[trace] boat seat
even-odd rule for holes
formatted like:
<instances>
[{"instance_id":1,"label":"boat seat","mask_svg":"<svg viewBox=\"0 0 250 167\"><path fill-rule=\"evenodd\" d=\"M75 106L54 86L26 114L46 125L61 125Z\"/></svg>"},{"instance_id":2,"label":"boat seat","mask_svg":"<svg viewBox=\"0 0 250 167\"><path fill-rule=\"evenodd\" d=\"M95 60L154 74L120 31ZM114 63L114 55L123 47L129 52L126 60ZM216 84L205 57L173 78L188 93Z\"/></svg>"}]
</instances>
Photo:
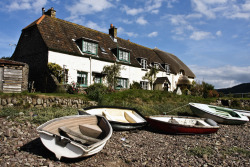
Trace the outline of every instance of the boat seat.
<instances>
[{"instance_id":1,"label":"boat seat","mask_svg":"<svg viewBox=\"0 0 250 167\"><path fill-rule=\"evenodd\" d=\"M98 139L88 136L82 134L72 130L66 127L59 127L58 130L61 135L67 137L76 141L78 141L82 143L83 144L88 144L90 145L98 142L102 140Z\"/></svg>"},{"instance_id":2,"label":"boat seat","mask_svg":"<svg viewBox=\"0 0 250 167\"><path fill-rule=\"evenodd\" d=\"M129 123L136 123L141 122L141 119L137 118L134 114L130 112L124 111L124 116Z\"/></svg>"},{"instance_id":3,"label":"boat seat","mask_svg":"<svg viewBox=\"0 0 250 167\"><path fill-rule=\"evenodd\" d=\"M170 123L179 124L178 120L177 122L176 119L171 118L171 120L170 118L168 122Z\"/></svg>"},{"instance_id":4,"label":"boat seat","mask_svg":"<svg viewBox=\"0 0 250 167\"><path fill-rule=\"evenodd\" d=\"M202 126L206 126L200 121L196 121L195 125Z\"/></svg>"},{"instance_id":5,"label":"boat seat","mask_svg":"<svg viewBox=\"0 0 250 167\"><path fill-rule=\"evenodd\" d=\"M79 129L82 134L85 135L95 138L97 138L101 135L102 131L102 130L98 125L88 124L81 124L83 125L79 125Z\"/></svg>"},{"instance_id":6,"label":"boat seat","mask_svg":"<svg viewBox=\"0 0 250 167\"><path fill-rule=\"evenodd\" d=\"M111 121L115 121L111 118L113 117L106 111L103 111L102 114L105 118Z\"/></svg>"}]
</instances>

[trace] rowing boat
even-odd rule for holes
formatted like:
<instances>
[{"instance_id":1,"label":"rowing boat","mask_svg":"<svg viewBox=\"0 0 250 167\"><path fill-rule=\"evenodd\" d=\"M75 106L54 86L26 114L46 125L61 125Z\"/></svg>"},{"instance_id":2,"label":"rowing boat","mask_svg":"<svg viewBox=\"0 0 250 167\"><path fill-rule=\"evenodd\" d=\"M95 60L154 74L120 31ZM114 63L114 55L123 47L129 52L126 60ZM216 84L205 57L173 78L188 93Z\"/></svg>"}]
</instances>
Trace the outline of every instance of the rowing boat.
<instances>
[{"instance_id":1,"label":"rowing boat","mask_svg":"<svg viewBox=\"0 0 250 167\"><path fill-rule=\"evenodd\" d=\"M41 125L37 129L41 140L44 145L48 150L52 151L59 160L63 157L70 158L76 158L89 156L97 153L102 150L108 140L112 134L112 128L108 121L104 117L100 116L84 115L76 115L72 116L67 116L54 119L47 122Z\"/></svg>"},{"instance_id":2,"label":"rowing boat","mask_svg":"<svg viewBox=\"0 0 250 167\"><path fill-rule=\"evenodd\" d=\"M79 110L78 111L80 115L86 114L95 115L101 115L105 117L110 123L114 131L115 130L119 131L126 130L131 130L140 128L144 127L147 123L147 122L144 118L144 116L139 113L136 109L124 107L108 106L92 106L94 107L90 107Z\"/></svg>"},{"instance_id":3,"label":"rowing boat","mask_svg":"<svg viewBox=\"0 0 250 167\"><path fill-rule=\"evenodd\" d=\"M195 114L200 117L209 118L219 123L226 124L243 124L249 121L249 120L245 115L241 113L236 110L228 108L220 107L206 104L196 103L189 103L190 107L190 108L193 112Z\"/></svg>"},{"instance_id":4,"label":"rowing boat","mask_svg":"<svg viewBox=\"0 0 250 167\"><path fill-rule=\"evenodd\" d=\"M218 131L219 127L216 122L210 119L201 118L193 117L180 116L162 115L157 115L155 116L151 116L145 117L151 127L156 130L161 132L173 134L207 134L214 133Z\"/></svg>"}]
</instances>

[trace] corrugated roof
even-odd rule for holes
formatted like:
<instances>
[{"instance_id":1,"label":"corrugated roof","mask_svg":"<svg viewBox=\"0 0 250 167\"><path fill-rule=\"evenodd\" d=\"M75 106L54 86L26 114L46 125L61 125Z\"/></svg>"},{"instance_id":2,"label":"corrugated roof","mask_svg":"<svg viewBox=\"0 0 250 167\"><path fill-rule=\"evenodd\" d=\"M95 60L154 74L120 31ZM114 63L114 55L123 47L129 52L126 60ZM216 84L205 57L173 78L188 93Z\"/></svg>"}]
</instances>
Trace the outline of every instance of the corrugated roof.
<instances>
[{"instance_id":1,"label":"corrugated roof","mask_svg":"<svg viewBox=\"0 0 250 167\"><path fill-rule=\"evenodd\" d=\"M13 65L19 65L23 66L26 64L24 63L15 61L4 59L0 59L0 63L2 66L2 64L6 65L4 64Z\"/></svg>"}]
</instances>

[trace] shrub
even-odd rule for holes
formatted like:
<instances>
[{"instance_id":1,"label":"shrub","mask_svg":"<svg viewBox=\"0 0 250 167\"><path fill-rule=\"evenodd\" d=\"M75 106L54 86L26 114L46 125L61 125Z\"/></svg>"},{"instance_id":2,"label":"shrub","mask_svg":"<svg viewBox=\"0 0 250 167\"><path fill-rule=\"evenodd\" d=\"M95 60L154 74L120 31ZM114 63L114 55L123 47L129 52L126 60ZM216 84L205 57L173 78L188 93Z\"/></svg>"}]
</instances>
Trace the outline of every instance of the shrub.
<instances>
[{"instance_id":1,"label":"shrub","mask_svg":"<svg viewBox=\"0 0 250 167\"><path fill-rule=\"evenodd\" d=\"M102 84L96 83L94 84L89 86L86 90L86 92L89 98L93 100L100 101L103 96L104 95L108 93L109 93L109 89L105 86Z\"/></svg>"},{"instance_id":2,"label":"shrub","mask_svg":"<svg viewBox=\"0 0 250 167\"><path fill-rule=\"evenodd\" d=\"M130 85L130 89L142 89L140 83L138 82L132 81L134 82Z\"/></svg>"},{"instance_id":3,"label":"shrub","mask_svg":"<svg viewBox=\"0 0 250 167\"><path fill-rule=\"evenodd\" d=\"M80 85L77 83L73 82L67 86L67 93L71 94L75 94L79 93Z\"/></svg>"},{"instance_id":4,"label":"shrub","mask_svg":"<svg viewBox=\"0 0 250 167\"><path fill-rule=\"evenodd\" d=\"M63 79L63 77L60 72L64 71L63 70L63 68L59 65L55 63L48 63L48 68L50 73L54 75L57 79L59 83L62 83Z\"/></svg>"}]
</instances>

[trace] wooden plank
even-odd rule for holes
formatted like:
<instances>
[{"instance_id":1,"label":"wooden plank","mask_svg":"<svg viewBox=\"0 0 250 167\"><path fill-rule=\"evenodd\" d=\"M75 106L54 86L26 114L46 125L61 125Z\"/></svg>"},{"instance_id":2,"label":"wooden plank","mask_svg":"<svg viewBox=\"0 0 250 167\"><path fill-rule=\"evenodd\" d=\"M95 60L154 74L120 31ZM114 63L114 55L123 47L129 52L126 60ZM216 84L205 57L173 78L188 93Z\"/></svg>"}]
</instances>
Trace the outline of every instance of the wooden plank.
<instances>
[{"instance_id":1,"label":"wooden plank","mask_svg":"<svg viewBox=\"0 0 250 167\"><path fill-rule=\"evenodd\" d=\"M14 85L10 86L10 85L5 86L4 84L3 89L21 89L21 85Z\"/></svg>"},{"instance_id":2,"label":"wooden plank","mask_svg":"<svg viewBox=\"0 0 250 167\"><path fill-rule=\"evenodd\" d=\"M20 71L22 72L22 70L20 69L15 69L5 68L4 71L5 72Z\"/></svg>"}]
</instances>

